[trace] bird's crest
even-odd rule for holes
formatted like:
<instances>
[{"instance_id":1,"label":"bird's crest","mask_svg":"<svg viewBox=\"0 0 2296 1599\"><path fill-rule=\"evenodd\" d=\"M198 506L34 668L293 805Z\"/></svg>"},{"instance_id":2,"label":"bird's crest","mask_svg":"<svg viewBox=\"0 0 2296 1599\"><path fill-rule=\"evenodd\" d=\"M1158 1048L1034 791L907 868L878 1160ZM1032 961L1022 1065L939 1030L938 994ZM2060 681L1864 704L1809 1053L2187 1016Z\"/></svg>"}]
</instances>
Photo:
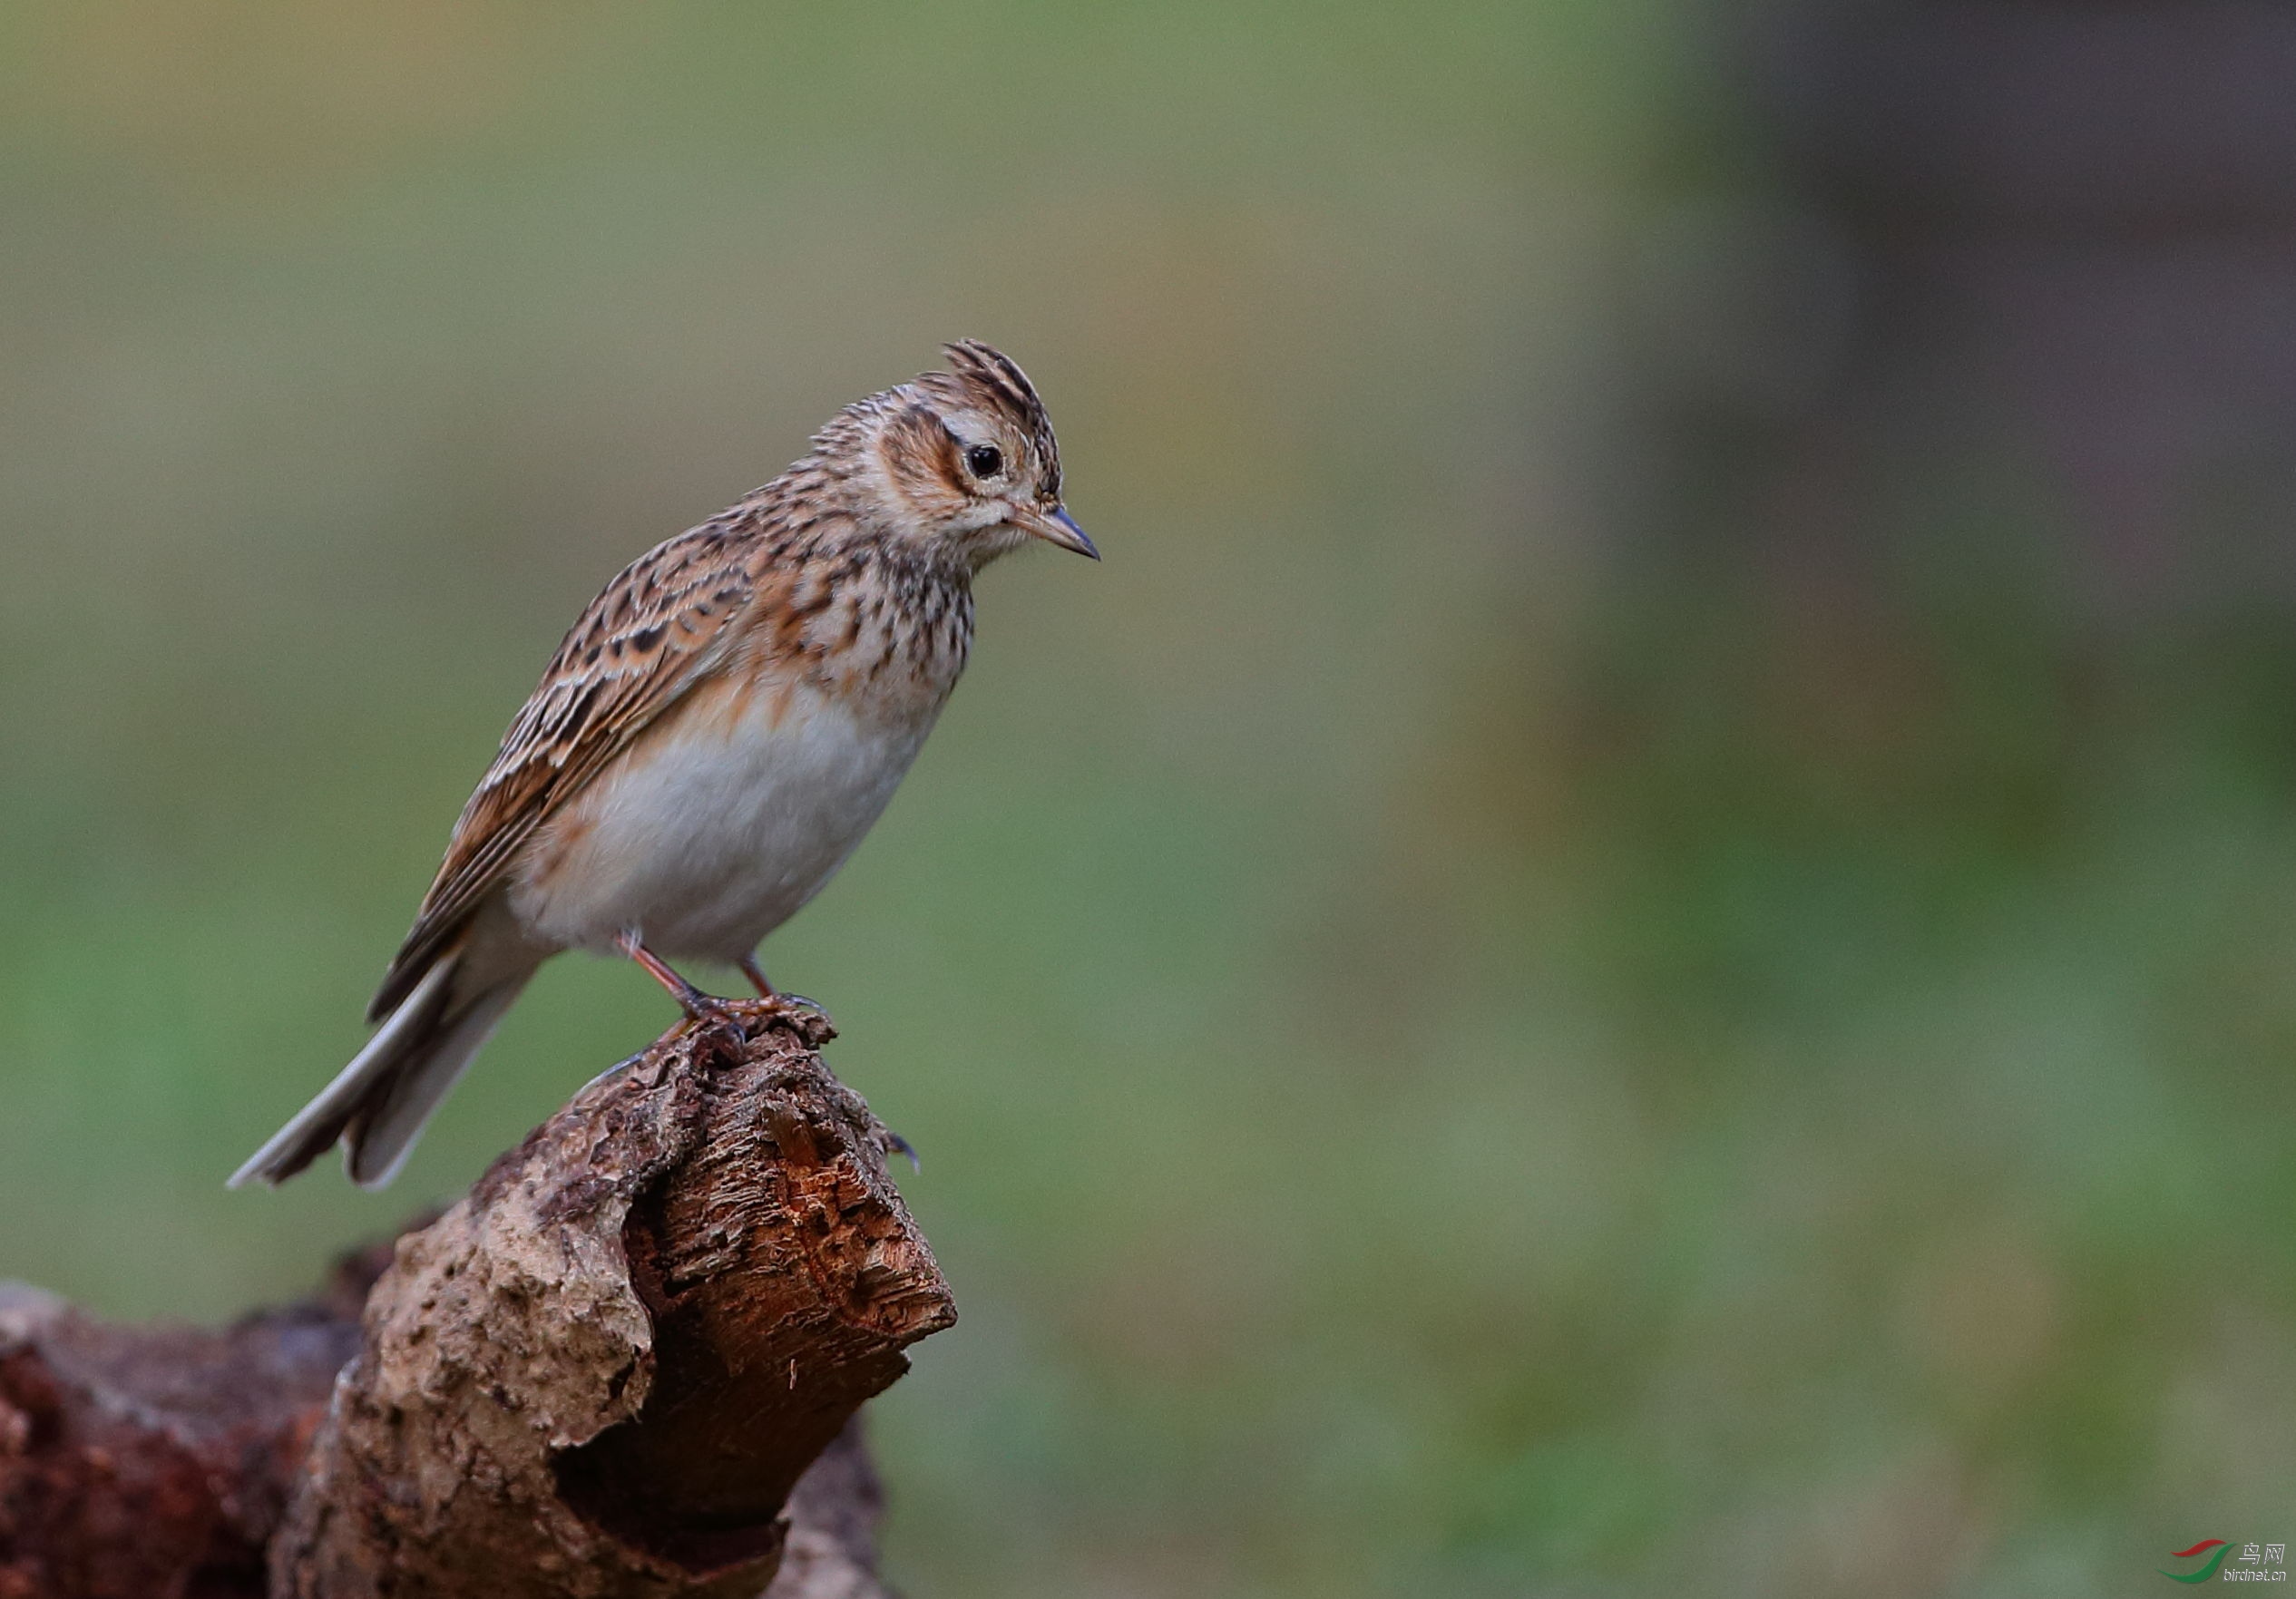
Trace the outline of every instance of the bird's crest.
<instances>
[{"instance_id":1,"label":"bird's crest","mask_svg":"<svg viewBox=\"0 0 2296 1599\"><path fill-rule=\"evenodd\" d=\"M990 345L975 339L961 339L943 346L951 368L970 388L984 395L1024 432L1043 467L1041 489L1049 502L1057 502L1060 493L1060 473L1058 445L1048 414L1027 375L1013 361Z\"/></svg>"}]
</instances>

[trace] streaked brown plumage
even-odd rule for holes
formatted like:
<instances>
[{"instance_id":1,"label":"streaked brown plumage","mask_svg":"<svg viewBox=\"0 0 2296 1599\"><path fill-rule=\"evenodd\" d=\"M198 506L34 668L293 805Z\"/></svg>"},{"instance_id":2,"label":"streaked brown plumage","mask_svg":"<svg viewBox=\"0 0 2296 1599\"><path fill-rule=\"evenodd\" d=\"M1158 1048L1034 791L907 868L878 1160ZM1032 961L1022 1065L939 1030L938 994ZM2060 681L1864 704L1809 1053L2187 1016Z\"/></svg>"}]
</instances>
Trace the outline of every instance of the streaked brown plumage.
<instances>
[{"instance_id":1,"label":"streaked brown plumage","mask_svg":"<svg viewBox=\"0 0 2296 1599\"><path fill-rule=\"evenodd\" d=\"M854 403L816 434L811 453L722 513L651 550L612 580L567 635L458 820L443 863L368 1011L382 1026L365 1051L231 1179L282 1182L340 1138L352 1177L373 1186L387 1182L436 1104L542 960L571 947L635 955L691 1009L707 1002L661 961L693 957L739 963L770 999L751 951L819 889L883 808L962 671L972 638L972 578L988 561L1033 538L1098 556L1063 509L1057 441L1031 384L1005 356L966 340L947 347L951 367Z\"/></svg>"}]
</instances>

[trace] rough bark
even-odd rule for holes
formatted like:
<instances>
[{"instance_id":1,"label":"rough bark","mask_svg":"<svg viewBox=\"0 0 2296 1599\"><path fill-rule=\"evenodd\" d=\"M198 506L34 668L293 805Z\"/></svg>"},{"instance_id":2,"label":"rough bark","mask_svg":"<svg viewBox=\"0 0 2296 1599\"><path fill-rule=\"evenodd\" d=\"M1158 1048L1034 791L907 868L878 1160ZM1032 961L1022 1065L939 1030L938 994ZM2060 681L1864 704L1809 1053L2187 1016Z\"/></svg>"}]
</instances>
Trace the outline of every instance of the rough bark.
<instances>
[{"instance_id":1,"label":"rough bark","mask_svg":"<svg viewBox=\"0 0 2296 1599\"><path fill-rule=\"evenodd\" d=\"M0 1599L178 1595L190 1599L532 1596L874 1599L877 1492L855 1413L907 1367L903 1347L954 1320L947 1288L884 1168L890 1136L824 1067L809 1038L755 1006L729 1007L733 1025L684 1026L587 1087L439 1219L345 1270L322 1299L218 1331L109 1329L27 1289L0 1296Z\"/></svg>"}]
</instances>

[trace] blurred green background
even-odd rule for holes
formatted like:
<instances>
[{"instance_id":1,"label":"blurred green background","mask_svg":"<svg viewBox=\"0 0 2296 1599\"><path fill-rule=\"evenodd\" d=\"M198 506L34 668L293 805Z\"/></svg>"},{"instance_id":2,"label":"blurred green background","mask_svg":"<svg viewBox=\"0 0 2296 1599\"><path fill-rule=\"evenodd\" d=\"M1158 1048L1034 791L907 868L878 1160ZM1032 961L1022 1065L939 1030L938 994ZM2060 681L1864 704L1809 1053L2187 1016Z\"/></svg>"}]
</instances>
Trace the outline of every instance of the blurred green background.
<instances>
[{"instance_id":1,"label":"blurred green background","mask_svg":"<svg viewBox=\"0 0 2296 1599\"><path fill-rule=\"evenodd\" d=\"M1879 171L1903 150L1857 52L1694 0L1451 5L591 5L83 0L0 11L0 1266L112 1315L215 1319L307 1288L332 1254L441 1196L670 1018L636 971L572 959L543 974L388 1194L352 1192L330 1164L278 1194L225 1193L221 1178L340 1065L461 802L564 626L621 562L777 472L834 407L982 336L1029 366L1060 424L1072 507L1109 560L1017 559L986 575L973 669L893 809L832 891L767 947L769 969L837 1016L832 1062L925 1157L906 1185L963 1311L875 1411L894 1575L921 1596L2151 1594L2172 1548L2296 1533L2296 669L2285 288L2182 272L2227 224L2019 229L2064 174L1962 216L1959 179ZM2093 236L2184 251L2075 328L2048 262ZM2261 378L2142 385L2203 344L2254 356Z\"/></svg>"}]
</instances>

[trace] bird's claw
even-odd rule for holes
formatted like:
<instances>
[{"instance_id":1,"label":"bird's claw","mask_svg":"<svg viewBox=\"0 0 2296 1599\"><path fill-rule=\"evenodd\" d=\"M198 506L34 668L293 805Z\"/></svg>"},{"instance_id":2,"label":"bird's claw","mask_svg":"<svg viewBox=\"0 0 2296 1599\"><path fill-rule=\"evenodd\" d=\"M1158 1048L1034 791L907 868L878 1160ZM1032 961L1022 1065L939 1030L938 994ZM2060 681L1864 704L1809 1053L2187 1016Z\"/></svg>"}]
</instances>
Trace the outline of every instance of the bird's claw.
<instances>
[{"instance_id":1,"label":"bird's claw","mask_svg":"<svg viewBox=\"0 0 2296 1599\"><path fill-rule=\"evenodd\" d=\"M779 1025L796 1034L808 1048L817 1048L836 1036L836 1029L825 1010L816 1002L796 994L777 993L757 999L719 997L696 990L678 997L689 1024L698 1029L722 1029L745 1044L765 1029Z\"/></svg>"},{"instance_id":2,"label":"bird's claw","mask_svg":"<svg viewBox=\"0 0 2296 1599\"><path fill-rule=\"evenodd\" d=\"M884 1154L898 1154L908 1160L914 1173L921 1172L921 1162L915 1148L903 1136L880 1122L876 1127L878 1142Z\"/></svg>"}]
</instances>

